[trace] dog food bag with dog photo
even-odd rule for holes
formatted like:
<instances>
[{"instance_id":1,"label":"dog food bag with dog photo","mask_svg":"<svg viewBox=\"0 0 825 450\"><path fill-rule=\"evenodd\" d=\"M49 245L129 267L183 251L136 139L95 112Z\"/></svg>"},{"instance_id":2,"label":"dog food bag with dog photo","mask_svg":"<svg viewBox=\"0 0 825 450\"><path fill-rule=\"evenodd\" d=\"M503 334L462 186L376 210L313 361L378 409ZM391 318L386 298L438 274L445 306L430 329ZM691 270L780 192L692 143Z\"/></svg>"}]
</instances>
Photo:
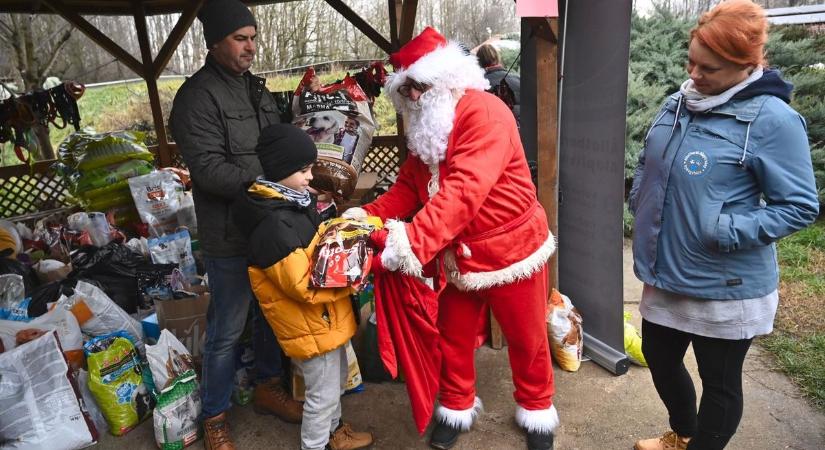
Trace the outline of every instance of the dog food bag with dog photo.
<instances>
[{"instance_id":1,"label":"dog food bag with dog photo","mask_svg":"<svg viewBox=\"0 0 825 450\"><path fill-rule=\"evenodd\" d=\"M549 301L549 313L547 318L552 356L563 370L573 372L577 371L581 365L583 346L583 332L581 316L568 297L553 288Z\"/></svg>"},{"instance_id":2,"label":"dog food bag with dog photo","mask_svg":"<svg viewBox=\"0 0 825 450\"><path fill-rule=\"evenodd\" d=\"M154 399L143 381L143 368L130 336L122 331L94 338L84 345L89 371L89 387L109 426L110 433L116 436L125 434L150 415L154 404Z\"/></svg>"},{"instance_id":3,"label":"dog food bag with dog photo","mask_svg":"<svg viewBox=\"0 0 825 450\"><path fill-rule=\"evenodd\" d=\"M368 98L356 81L348 75L342 81L321 86L313 68L308 68L293 97L293 124L306 131L315 143L318 150L318 160L313 169L314 179L310 185L317 190L330 193L339 198L348 198L354 190L365 158L369 149L375 129L375 123L369 107Z\"/></svg>"}]
</instances>

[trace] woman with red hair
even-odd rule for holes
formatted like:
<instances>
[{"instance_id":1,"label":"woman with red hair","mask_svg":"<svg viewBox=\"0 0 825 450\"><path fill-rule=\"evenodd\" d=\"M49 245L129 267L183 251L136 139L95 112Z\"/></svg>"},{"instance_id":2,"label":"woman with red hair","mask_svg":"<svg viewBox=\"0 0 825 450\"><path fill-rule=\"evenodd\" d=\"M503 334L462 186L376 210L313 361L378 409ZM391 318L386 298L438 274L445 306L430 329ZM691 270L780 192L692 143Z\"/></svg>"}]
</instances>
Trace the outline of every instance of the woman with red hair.
<instances>
[{"instance_id":1,"label":"woman with red hair","mask_svg":"<svg viewBox=\"0 0 825 450\"><path fill-rule=\"evenodd\" d=\"M646 137L629 198L630 208L635 217L633 246L635 275L645 284L639 309L643 317L643 350L657 391L668 412L670 429L661 437L636 441L635 450L723 449L735 433L743 412L742 365L754 336L771 333L778 302L778 267L774 242L813 223L819 211L805 120L788 105L792 88L777 71L767 68L764 53L768 25L762 8L749 0L728 0L704 14L690 34L687 68L689 78L661 107ZM688 345L692 345L703 387L698 412L694 384L683 362Z\"/></svg>"}]
</instances>

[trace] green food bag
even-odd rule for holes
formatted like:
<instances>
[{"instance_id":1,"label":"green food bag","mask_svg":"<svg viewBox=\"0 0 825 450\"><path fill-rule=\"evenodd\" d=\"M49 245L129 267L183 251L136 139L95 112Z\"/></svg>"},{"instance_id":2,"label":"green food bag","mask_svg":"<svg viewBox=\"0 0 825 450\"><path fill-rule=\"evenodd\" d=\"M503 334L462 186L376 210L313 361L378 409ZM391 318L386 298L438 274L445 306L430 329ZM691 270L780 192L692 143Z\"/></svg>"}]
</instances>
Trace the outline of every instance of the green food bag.
<instances>
[{"instance_id":1,"label":"green food bag","mask_svg":"<svg viewBox=\"0 0 825 450\"><path fill-rule=\"evenodd\" d=\"M142 374L143 369L131 338L127 333L120 331L114 333L94 338L84 345L89 371L89 387L107 422L111 433L117 436L127 433L150 414L154 405L154 399L143 381Z\"/></svg>"},{"instance_id":2,"label":"green food bag","mask_svg":"<svg viewBox=\"0 0 825 450\"><path fill-rule=\"evenodd\" d=\"M200 428L198 424L198 418L201 412L201 402L198 385L194 371L190 370L175 378L171 385L159 395L158 402L153 414L154 429L156 442L162 450L179 450L192 444L200 437Z\"/></svg>"},{"instance_id":3,"label":"green food bag","mask_svg":"<svg viewBox=\"0 0 825 450\"><path fill-rule=\"evenodd\" d=\"M632 315L628 312L624 312L624 343L625 351L632 363L642 366L647 367L648 365L642 352L642 337L634 326L628 322Z\"/></svg>"}]
</instances>

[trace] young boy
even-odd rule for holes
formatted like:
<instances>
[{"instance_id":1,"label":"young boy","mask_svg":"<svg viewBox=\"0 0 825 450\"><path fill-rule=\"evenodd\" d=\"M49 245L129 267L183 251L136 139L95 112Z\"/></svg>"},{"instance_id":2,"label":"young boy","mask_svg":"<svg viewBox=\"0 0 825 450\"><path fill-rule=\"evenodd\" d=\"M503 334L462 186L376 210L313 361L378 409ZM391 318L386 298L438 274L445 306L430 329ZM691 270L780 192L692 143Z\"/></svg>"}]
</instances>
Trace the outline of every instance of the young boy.
<instances>
[{"instance_id":1,"label":"young boy","mask_svg":"<svg viewBox=\"0 0 825 450\"><path fill-rule=\"evenodd\" d=\"M338 450L365 448L373 442L371 433L357 432L341 420L341 395L347 372L345 345L354 334L356 327L350 299L352 288L310 289L309 285L311 256L323 231L319 232L320 219L307 189L312 178L311 169L317 158L317 150L311 139L300 129L291 125L279 124L262 129L256 150L264 173L233 204L233 219L249 241L249 274L251 285L265 317L274 331L283 350L303 372L306 389L301 435L301 450L327 449Z\"/></svg>"}]
</instances>

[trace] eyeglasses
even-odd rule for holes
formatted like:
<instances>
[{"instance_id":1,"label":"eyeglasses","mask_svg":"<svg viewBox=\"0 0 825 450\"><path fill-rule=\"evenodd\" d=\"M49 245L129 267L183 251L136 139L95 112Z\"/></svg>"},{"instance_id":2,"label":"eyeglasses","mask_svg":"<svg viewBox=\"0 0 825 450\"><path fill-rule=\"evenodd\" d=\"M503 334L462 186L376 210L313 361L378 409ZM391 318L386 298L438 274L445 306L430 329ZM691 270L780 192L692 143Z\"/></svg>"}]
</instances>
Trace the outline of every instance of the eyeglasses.
<instances>
[{"instance_id":1,"label":"eyeglasses","mask_svg":"<svg viewBox=\"0 0 825 450\"><path fill-rule=\"evenodd\" d=\"M430 89L430 85L418 82L414 80L408 80L397 89L397 91L401 96L409 98L412 90L414 89L419 92L423 93Z\"/></svg>"}]
</instances>

